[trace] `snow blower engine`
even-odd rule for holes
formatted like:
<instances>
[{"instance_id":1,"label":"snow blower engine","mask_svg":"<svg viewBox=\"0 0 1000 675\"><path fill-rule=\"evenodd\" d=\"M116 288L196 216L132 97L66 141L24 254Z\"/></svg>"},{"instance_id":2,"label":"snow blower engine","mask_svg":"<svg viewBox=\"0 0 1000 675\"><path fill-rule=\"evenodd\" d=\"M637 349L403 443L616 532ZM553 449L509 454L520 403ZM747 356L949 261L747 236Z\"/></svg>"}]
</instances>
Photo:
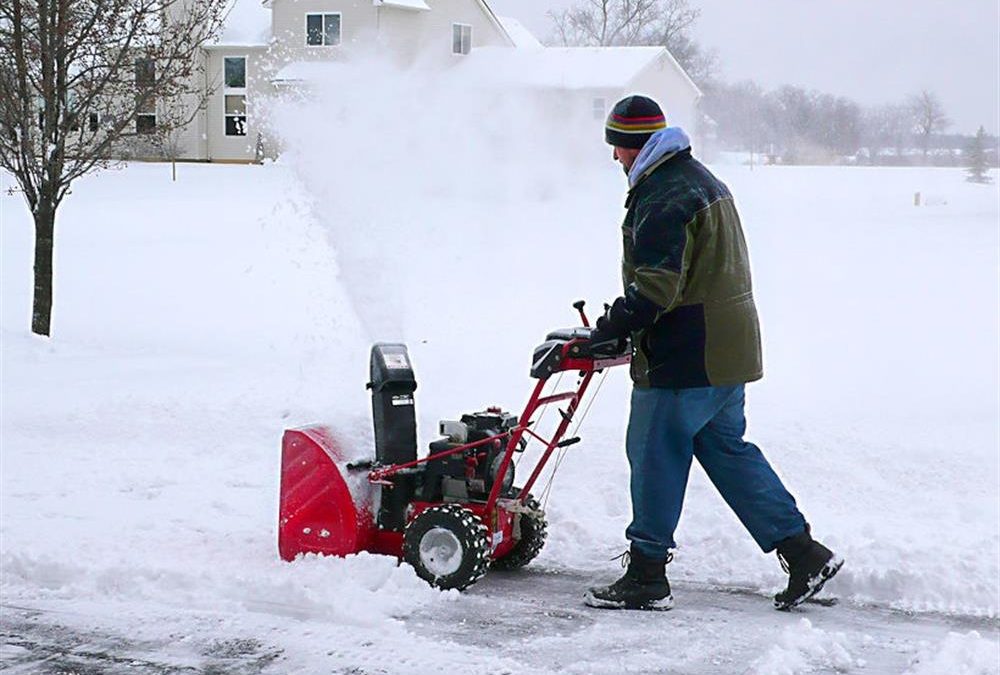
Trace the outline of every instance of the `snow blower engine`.
<instances>
[{"instance_id":1,"label":"snow blower engine","mask_svg":"<svg viewBox=\"0 0 1000 675\"><path fill-rule=\"evenodd\" d=\"M280 557L290 561L303 552L343 556L365 551L395 556L411 564L420 577L441 588L465 588L482 577L490 566L515 570L529 563L543 549L547 527L542 507L530 492L551 456L580 441L579 436L565 437L594 375L631 361L628 341L594 344L582 301L575 303L584 327L553 331L535 351L530 374L537 381L520 417L495 407L463 415L458 421L440 421L441 439L431 442L426 456L418 459L415 405L416 380L406 345L378 343L371 348L370 377L375 442L374 457L359 457L330 426L315 425L286 431L283 438L279 533ZM532 440L544 446L522 487L515 487L515 454L523 453ZM547 405L563 403L555 431L548 438L533 428ZM574 390L545 392L550 376L567 371L579 374Z\"/></svg>"}]
</instances>

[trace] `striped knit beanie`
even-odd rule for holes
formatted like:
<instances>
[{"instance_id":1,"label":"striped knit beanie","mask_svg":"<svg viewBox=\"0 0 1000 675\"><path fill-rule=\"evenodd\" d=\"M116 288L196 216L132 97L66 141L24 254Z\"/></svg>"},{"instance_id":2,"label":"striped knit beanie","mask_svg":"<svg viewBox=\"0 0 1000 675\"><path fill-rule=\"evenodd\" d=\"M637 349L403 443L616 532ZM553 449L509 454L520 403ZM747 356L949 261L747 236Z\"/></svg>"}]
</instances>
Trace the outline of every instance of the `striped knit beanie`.
<instances>
[{"instance_id":1,"label":"striped knit beanie","mask_svg":"<svg viewBox=\"0 0 1000 675\"><path fill-rule=\"evenodd\" d=\"M625 98L617 103L612 110L606 122L605 133L606 142L613 146L626 148L641 149L652 135L652 134L667 127L665 117L659 105L652 99L637 94Z\"/></svg>"}]
</instances>

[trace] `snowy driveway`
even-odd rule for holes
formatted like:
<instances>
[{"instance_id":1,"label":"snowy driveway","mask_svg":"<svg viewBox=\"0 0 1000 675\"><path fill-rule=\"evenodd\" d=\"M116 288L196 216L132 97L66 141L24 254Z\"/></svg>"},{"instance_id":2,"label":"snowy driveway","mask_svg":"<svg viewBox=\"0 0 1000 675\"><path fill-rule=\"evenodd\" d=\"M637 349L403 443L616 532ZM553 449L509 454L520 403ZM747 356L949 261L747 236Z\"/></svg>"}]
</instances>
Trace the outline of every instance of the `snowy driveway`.
<instances>
[{"instance_id":1,"label":"snowy driveway","mask_svg":"<svg viewBox=\"0 0 1000 675\"><path fill-rule=\"evenodd\" d=\"M586 675L633 673L692 675L724 673L931 673L962 672L963 660L982 663L992 648L970 631L986 636L998 632L997 619L910 613L841 603L831 607L812 605L787 613L773 611L767 598L750 592L713 589L703 584L675 583L676 609L665 613L598 611L580 604L580 594L590 579L580 573L530 568L519 572L494 572L455 601L418 611L400 622L405 630L390 642L375 631L359 631L346 640L343 626L300 617L300 632L321 643L326 632L337 632L322 672L362 675L440 672L437 664L453 662L457 650L467 662L466 673L578 673ZM296 645L266 640L266 633L226 639L186 634L141 640L122 633L75 629L63 622L67 617L77 624L82 617L5 605L3 612L0 666L11 675L40 672L60 673L249 675L287 672ZM191 625L206 627L226 617L201 612L191 617ZM283 624L292 607L281 607L278 614L262 617L265 623ZM406 639L421 648L419 654L394 642Z\"/></svg>"}]
</instances>

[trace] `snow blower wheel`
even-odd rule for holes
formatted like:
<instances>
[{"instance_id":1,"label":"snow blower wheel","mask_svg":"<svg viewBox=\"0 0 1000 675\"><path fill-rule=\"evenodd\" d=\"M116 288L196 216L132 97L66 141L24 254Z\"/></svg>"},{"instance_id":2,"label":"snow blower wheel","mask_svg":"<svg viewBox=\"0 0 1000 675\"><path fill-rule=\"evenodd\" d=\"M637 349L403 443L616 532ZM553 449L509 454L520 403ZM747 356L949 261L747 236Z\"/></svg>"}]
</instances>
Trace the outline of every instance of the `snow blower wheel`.
<instances>
[{"instance_id":1,"label":"snow blower wheel","mask_svg":"<svg viewBox=\"0 0 1000 675\"><path fill-rule=\"evenodd\" d=\"M492 566L497 569L510 570L518 569L527 565L539 554L545 543L547 536L547 522L541 506L534 497L529 494L524 502L524 510L518 513L515 518L514 531L515 544L509 553L493 561ZM515 488L515 496L519 491Z\"/></svg>"},{"instance_id":2,"label":"snow blower wheel","mask_svg":"<svg viewBox=\"0 0 1000 675\"><path fill-rule=\"evenodd\" d=\"M472 511L456 504L448 504L429 508L417 515L405 530L403 540L403 559L412 566L420 577L432 585L442 589L464 589L485 575L489 565L489 549L487 528Z\"/></svg>"}]
</instances>

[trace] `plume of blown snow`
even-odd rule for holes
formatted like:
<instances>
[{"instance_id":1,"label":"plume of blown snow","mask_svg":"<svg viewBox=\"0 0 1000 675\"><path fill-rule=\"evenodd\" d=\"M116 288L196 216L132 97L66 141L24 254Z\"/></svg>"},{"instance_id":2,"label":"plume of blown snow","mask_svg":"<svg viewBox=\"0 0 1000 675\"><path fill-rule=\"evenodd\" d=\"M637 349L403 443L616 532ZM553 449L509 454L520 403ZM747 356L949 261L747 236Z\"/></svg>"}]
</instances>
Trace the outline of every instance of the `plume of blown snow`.
<instances>
[{"instance_id":1,"label":"plume of blown snow","mask_svg":"<svg viewBox=\"0 0 1000 675\"><path fill-rule=\"evenodd\" d=\"M604 150L594 121L574 112L586 110L567 101L474 81L459 68L443 73L416 65L404 69L391 61L374 57L345 64L330 63L313 70L304 96L282 96L269 104L269 114L282 131L283 161L289 164L312 196L316 218L326 229L337 255L341 277L365 330L374 340L401 339L403 331L403 290L423 266L434 265L434 253L425 254L428 243L463 231L478 241L504 237L503 222L520 217L518 204L551 202L580 188L580 177L574 169ZM419 262L413 254L423 250Z\"/></svg>"}]
</instances>

